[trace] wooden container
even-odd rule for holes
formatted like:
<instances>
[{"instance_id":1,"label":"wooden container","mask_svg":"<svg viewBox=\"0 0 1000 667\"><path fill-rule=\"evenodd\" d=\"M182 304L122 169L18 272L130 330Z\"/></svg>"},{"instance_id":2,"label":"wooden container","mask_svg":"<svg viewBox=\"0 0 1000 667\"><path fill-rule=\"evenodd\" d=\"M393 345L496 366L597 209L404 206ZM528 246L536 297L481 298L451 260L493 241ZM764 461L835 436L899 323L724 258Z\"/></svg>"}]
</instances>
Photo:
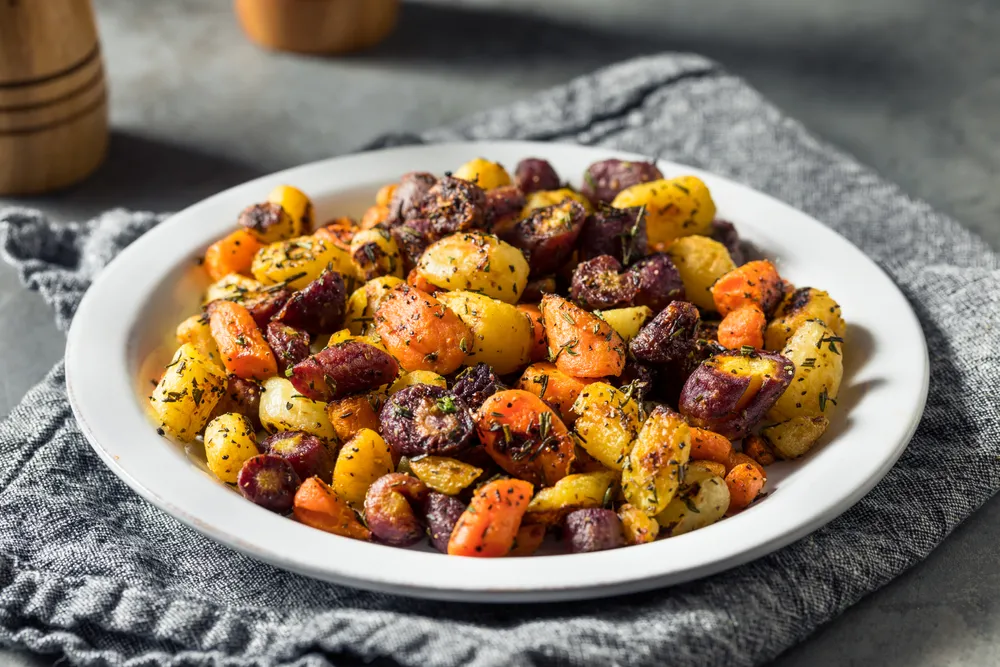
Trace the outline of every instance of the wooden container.
<instances>
[{"instance_id":1,"label":"wooden container","mask_svg":"<svg viewBox=\"0 0 1000 667\"><path fill-rule=\"evenodd\" d=\"M67 186L87 176L100 164L105 156L108 138L106 93L101 54L90 0L0 0L0 196L39 193Z\"/></svg>"},{"instance_id":2,"label":"wooden container","mask_svg":"<svg viewBox=\"0 0 1000 667\"><path fill-rule=\"evenodd\" d=\"M351 52L371 47L383 40L395 26L398 15L398 0L235 0L235 11L244 31L251 40L267 48L301 53L330 54Z\"/></svg>"}]
</instances>

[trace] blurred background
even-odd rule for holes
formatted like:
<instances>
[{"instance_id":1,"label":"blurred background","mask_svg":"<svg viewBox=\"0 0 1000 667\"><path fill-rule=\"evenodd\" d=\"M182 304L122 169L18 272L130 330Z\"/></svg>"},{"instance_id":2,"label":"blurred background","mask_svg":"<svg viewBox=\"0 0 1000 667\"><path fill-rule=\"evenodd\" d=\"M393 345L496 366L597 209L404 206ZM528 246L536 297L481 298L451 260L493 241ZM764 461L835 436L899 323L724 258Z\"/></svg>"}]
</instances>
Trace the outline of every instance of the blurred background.
<instances>
[{"instance_id":1,"label":"blurred background","mask_svg":"<svg viewBox=\"0 0 1000 667\"><path fill-rule=\"evenodd\" d=\"M694 51L710 57L748 81L785 112L820 137L981 234L1000 249L1000 47L1000 4L991 0L715 0L403 0L397 29L374 50L331 58L263 50L246 40L229 2L213 0L94 0L110 93L111 138L107 160L88 180L57 193L0 202L36 207L59 218L81 220L115 206L171 212L253 176L356 149L385 132L407 132L445 124L471 112L506 103L628 57L663 51ZM994 500L920 567L870 598L778 662L783 667L806 665L1000 665L993 639L1000 628L999 579L991 553L1000 536L1000 505ZM5 349L0 376L0 417L61 357L64 342L41 299L20 289L12 270L0 266L0 349Z\"/></svg>"}]
</instances>

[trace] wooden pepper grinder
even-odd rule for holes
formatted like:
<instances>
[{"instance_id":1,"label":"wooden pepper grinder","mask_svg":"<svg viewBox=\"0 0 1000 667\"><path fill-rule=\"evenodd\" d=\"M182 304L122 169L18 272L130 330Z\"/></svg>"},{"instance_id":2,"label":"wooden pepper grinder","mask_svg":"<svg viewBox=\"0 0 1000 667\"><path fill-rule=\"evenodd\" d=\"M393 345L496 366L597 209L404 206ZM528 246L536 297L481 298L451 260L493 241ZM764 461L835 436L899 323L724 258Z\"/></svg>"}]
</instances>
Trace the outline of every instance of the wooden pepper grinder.
<instances>
[{"instance_id":1,"label":"wooden pepper grinder","mask_svg":"<svg viewBox=\"0 0 1000 667\"><path fill-rule=\"evenodd\" d=\"M235 0L235 11L244 31L251 40L267 48L304 53L325 54L345 53L371 47L383 40L397 24L399 0Z\"/></svg>"},{"instance_id":2,"label":"wooden pepper grinder","mask_svg":"<svg viewBox=\"0 0 1000 667\"><path fill-rule=\"evenodd\" d=\"M36 194L60 188L81 180L95 169L105 157L108 136L106 91L100 47L90 0L0 0L0 195Z\"/></svg>"}]
</instances>

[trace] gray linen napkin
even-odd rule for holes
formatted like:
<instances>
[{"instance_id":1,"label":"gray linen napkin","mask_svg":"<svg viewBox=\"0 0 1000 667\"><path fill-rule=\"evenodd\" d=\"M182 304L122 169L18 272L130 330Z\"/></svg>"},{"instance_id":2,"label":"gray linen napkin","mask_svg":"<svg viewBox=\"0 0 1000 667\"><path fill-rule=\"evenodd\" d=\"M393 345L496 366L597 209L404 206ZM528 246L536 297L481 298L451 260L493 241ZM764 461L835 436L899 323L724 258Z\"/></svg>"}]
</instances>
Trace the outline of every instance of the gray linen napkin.
<instances>
[{"instance_id":1,"label":"gray linen napkin","mask_svg":"<svg viewBox=\"0 0 1000 667\"><path fill-rule=\"evenodd\" d=\"M929 340L932 368L930 398L919 430L897 465L861 502L828 526L768 557L708 579L666 590L607 600L535 606L484 606L427 602L350 590L279 571L217 545L157 510L129 490L92 453L69 412L61 363L28 395L0 430L0 642L42 652L60 652L78 664L187 665L308 665L368 663L409 665L596 664L753 665L767 661L928 554L954 527L1000 488L1000 427L994 386L1000 365L1000 259L967 231L812 137L769 105L744 83L702 58L672 54L634 60L581 78L516 105L478 115L456 126L382 143L506 137L596 144L674 159L730 176L799 207L848 237L887 270L913 302ZM36 212L0 211L0 248L25 281L53 303L63 328L94 273L125 245L158 221L157 216L116 211L84 225L55 225Z\"/></svg>"}]
</instances>

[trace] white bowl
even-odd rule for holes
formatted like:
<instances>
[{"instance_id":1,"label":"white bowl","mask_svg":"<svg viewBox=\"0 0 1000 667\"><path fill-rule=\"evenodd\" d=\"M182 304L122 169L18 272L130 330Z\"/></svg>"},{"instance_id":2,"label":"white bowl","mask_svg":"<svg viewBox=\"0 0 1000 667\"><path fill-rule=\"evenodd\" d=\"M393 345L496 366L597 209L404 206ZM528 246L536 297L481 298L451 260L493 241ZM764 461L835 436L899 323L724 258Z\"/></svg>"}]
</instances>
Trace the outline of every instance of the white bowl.
<instances>
[{"instance_id":1,"label":"white bowl","mask_svg":"<svg viewBox=\"0 0 1000 667\"><path fill-rule=\"evenodd\" d=\"M892 281L853 245L812 218L772 198L713 174L660 160L664 175L696 174L708 184L722 218L733 221L743 237L776 263L782 275L797 285L822 287L838 300L849 325L845 350L845 376L833 422L821 444L802 459L769 467L768 496L740 514L693 533L640 546L594 553L491 560L453 557L418 549L406 550L344 538L316 530L256 506L216 480L180 446L157 435L143 407L154 377L176 346L172 332L179 321L197 311L200 292L208 282L196 261L208 244L232 230L238 213L247 205L263 200L275 185L289 183L307 192L317 204L317 220L362 213L378 187L409 171L445 172L479 155L511 166L525 156L546 157L562 176L578 180L591 162L612 157L644 159L640 156L577 146L519 142L483 142L397 148L327 160L263 177L214 196L183 211L136 241L105 269L83 299L70 330L67 347L67 386L74 413L92 446L110 468L148 501L213 539L275 566L350 586L421 597L488 602L533 601L596 597L654 588L705 576L762 556L810 533L849 508L880 480L897 459L918 424L927 395L929 367L925 340L915 315Z\"/></svg>"}]
</instances>

